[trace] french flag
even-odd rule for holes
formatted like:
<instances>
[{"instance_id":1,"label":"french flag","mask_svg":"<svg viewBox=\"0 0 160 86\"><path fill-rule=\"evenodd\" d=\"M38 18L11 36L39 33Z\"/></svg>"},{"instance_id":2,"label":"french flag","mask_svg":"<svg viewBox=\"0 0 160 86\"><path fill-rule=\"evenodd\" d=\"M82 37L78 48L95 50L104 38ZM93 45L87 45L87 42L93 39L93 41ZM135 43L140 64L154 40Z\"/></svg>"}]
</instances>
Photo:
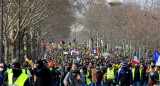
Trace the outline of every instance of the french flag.
<instances>
[{"instance_id":1,"label":"french flag","mask_svg":"<svg viewBox=\"0 0 160 86\"><path fill-rule=\"evenodd\" d=\"M134 65L137 63L139 63L139 59L137 55L136 56L136 52L135 54L133 62L133 66Z\"/></svg>"},{"instance_id":2,"label":"french flag","mask_svg":"<svg viewBox=\"0 0 160 86\"><path fill-rule=\"evenodd\" d=\"M156 50L153 57L152 61L155 61L157 66L160 66L160 55L159 51Z\"/></svg>"},{"instance_id":3,"label":"french flag","mask_svg":"<svg viewBox=\"0 0 160 86\"><path fill-rule=\"evenodd\" d=\"M93 49L92 52L94 53L98 53L98 50Z\"/></svg>"}]
</instances>

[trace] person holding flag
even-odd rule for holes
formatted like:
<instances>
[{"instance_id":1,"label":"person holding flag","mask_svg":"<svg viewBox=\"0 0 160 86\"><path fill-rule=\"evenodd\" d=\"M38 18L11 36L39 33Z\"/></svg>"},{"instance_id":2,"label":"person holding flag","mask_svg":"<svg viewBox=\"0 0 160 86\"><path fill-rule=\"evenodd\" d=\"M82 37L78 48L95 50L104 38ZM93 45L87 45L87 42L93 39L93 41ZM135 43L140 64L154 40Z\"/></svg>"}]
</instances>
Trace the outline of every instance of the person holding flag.
<instances>
[{"instance_id":1,"label":"person holding flag","mask_svg":"<svg viewBox=\"0 0 160 86\"><path fill-rule=\"evenodd\" d=\"M157 51L155 51L153 58L151 62L151 63L150 67L149 65L146 71L147 75L148 74L152 71L158 71L158 67L155 65L160 65L160 53Z\"/></svg>"},{"instance_id":2,"label":"person holding flag","mask_svg":"<svg viewBox=\"0 0 160 86\"><path fill-rule=\"evenodd\" d=\"M142 71L139 66L139 59L137 55L136 56L136 52L134 58L133 62L134 68L132 70L133 81L134 81L133 85L136 86L140 86L141 77L141 73Z\"/></svg>"}]
</instances>

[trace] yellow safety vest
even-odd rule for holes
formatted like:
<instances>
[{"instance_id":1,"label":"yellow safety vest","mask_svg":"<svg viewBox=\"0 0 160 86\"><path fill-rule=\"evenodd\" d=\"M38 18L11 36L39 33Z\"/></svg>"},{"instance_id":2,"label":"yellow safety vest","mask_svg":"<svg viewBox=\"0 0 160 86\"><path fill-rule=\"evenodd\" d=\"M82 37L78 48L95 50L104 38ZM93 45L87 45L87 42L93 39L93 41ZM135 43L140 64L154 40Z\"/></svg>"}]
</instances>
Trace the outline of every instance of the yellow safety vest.
<instances>
[{"instance_id":1,"label":"yellow safety vest","mask_svg":"<svg viewBox=\"0 0 160 86\"><path fill-rule=\"evenodd\" d=\"M160 70L158 71L159 77L159 83L160 81Z\"/></svg>"},{"instance_id":2,"label":"yellow safety vest","mask_svg":"<svg viewBox=\"0 0 160 86\"><path fill-rule=\"evenodd\" d=\"M87 85L90 85L91 84L91 80L88 78L86 78ZM87 71L87 76L90 76L90 74L88 70ZM83 72L81 68L80 71L81 72Z\"/></svg>"},{"instance_id":3,"label":"yellow safety vest","mask_svg":"<svg viewBox=\"0 0 160 86\"><path fill-rule=\"evenodd\" d=\"M8 86L24 86L24 84L28 78L28 75L23 73L21 73L21 74L13 84L13 73L12 73L8 75Z\"/></svg>"},{"instance_id":4,"label":"yellow safety vest","mask_svg":"<svg viewBox=\"0 0 160 86\"><path fill-rule=\"evenodd\" d=\"M133 79L134 80L135 73L135 69L136 68L132 69ZM141 74L142 70L140 69L139 68L140 78L141 81L141 76L142 72Z\"/></svg>"},{"instance_id":5,"label":"yellow safety vest","mask_svg":"<svg viewBox=\"0 0 160 86\"><path fill-rule=\"evenodd\" d=\"M7 70L5 73L8 73L8 75L12 73L12 69ZM22 71L22 73L26 73L25 70L26 69L21 69Z\"/></svg>"},{"instance_id":6,"label":"yellow safety vest","mask_svg":"<svg viewBox=\"0 0 160 86\"><path fill-rule=\"evenodd\" d=\"M27 70L27 75L29 75L29 70Z\"/></svg>"},{"instance_id":7,"label":"yellow safety vest","mask_svg":"<svg viewBox=\"0 0 160 86\"><path fill-rule=\"evenodd\" d=\"M81 68L80 71L81 72L83 72Z\"/></svg>"},{"instance_id":8,"label":"yellow safety vest","mask_svg":"<svg viewBox=\"0 0 160 86\"><path fill-rule=\"evenodd\" d=\"M52 68L50 68L50 71L52 71Z\"/></svg>"},{"instance_id":9,"label":"yellow safety vest","mask_svg":"<svg viewBox=\"0 0 160 86\"><path fill-rule=\"evenodd\" d=\"M159 68L157 67L153 68L156 70ZM153 71L152 67L151 69L150 67L150 71ZM150 78L150 73L149 76Z\"/></svg>"},{"instance_id":10,"label":"yellow safety vest","mask_svg":"<svg viewBox=\"0 0 160 86\"><path fill-rule=\"evenodd\" d=\"M25 69L21 69L23 74L24 72L26 75L26 73Z\"/></svg>"},{"instance_id":11,"label":"yellow safety vest","mask_svg":"<svg viewBox=\"0 0 160 86\"><path fill-rule=\"evenodd\" d=\"M5 73L8 73L8 75L12 73L12 69L7 70Z\"/></svg>"},{"instance_id":12,"label":"yellow safety vest","mask_svg":"<svg viewBox=\"0 0 160 86\"><path fill-rule=\"evenodd\" d=\"M107 73L106 72L103 76L103 81L106 82Z\"/></svg>"},{"instance_id":13,"label":"yellow safety vest","mask_svg":"<svg viewBox=\"0 0 160 86\"><path fill-rule=\"evenodd\" d=\"M159 68L157 67L153 68L155 69L155 71ZM150 71L153 71L152 67L151 69L150 67Z\"/></svg>"},{"instance_id":14,"label":"yellow safety vest","mask_svg":"<svg viewBox=\"0 0 160 86\"><path fill-rule=\"evenodd\" d=\"M110 71L108 67L107 74L107 79L115 79L114 70L114 69L113 67Z\"/></svg>"},{"instance_id":15,"label":"yellow safety vest","mask_svg":"<svg viewBox=\"0 0 160 86\"><path fill-rule=\"evenodd\" d=\"M118 75L121 69L120 67L118 70Z\"/></svg>"},{"instance_id":16,"label":"yellow safety vest","mask_svg":"<svg viewBox=\"0 0 160 86\"><path fill-rule=\"evenodd\" d=\"M121 65L121 64L119 64L118 66L120 69Z\"/></svg>"},{"instance_id":17,"label":"yellow safety vest","mask_svg":"<svg viewBox=\"0 0 160 86\"><path fill-rule=\"evenodd\" d=\"M87 85L90 85L91 84L91 80L88 78L86 78ZM87 71L87 76L90 76L90 74L88 70Z\"/></svg>"}]
</instances>

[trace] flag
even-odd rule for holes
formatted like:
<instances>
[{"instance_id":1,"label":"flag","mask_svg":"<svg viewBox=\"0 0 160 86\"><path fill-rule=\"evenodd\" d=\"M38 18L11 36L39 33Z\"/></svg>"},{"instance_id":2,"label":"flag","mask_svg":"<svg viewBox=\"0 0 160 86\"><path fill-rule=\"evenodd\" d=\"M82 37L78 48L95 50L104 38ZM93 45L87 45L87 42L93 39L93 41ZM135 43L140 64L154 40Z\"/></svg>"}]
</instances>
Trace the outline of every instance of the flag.
<instances>
[{"instance_id":1,"label":"flag","mask_svg":"<svg viewBox=\"0 0 160 86\"><path fill-rule=\"evenodd\" d=\"M73 46L69 45L68 46L69 51L71 51L72 47Z\"/></svg>"},{"instance_id":2,"label":"flag","mask_svg":"<svg viewBox=\"0 0 160 86\"><path fill-rule=\"evenodd\" d=\"M28 62L32 67L33 65L33 63L26 57L25 61Z\"/></svg>"},{"instance_id":3,"label":"flag","mask_svg":"<svg viewBox=\"0 0 160 86\"><path fill-rule=\"evenodd\" d=\"M89 48L88 54L92 53L91 52Z\"/></svg>"},{"instance_id":4,"label":"flag","mask_svg":"<svg viewBox=\"0 0 160 86\"><path fill-rule=\"evenodd\" d=\"M46 46L49 44L45 43Z\"/></svg>"},{"instance_id":5,"label":"flag","mask_svg":"<svg viewBox=\"0 0 160 86\"><path fill-rule=\"evenodd\" d=\"M46 52L49 52L51 48L50 47L49 45L48 48Z\"/></svg>"},{"instance_id":6,"label":"flag","mask_svg":"<svg viewBox=\"0 0 160 86\"><path fill-rule=\"evenodd\" d=\"M94 53L98 53L98 50L93 49L92 52Z\"/></svg>"},{"instance_id":7,"label":"flag","mask_svg":"<svg viewBox=\"0 0 160 86\"><path fill-rule=\"evenodd\" d=\"M47 56L46 52L44 52L44 56Z\"/></svg>"},{"instance_id":8,"label":"flag","mask_svg":"<svg viewBox=\"0 0 160 86\"><path fill-rule=\"evenodd\" d=\"M62 41L60 41L60 45L62 45Z\"/></svg>"},{"instance_id":9,"label":"flag","mask_svg":"<svg viewBox=\"0 0 160 86\"><path fill-rule=\"evenodd\" d=\"M157 66L160 66L160 53L156 50L153 57L152 61L155 61Z\"/></svg>"},{"instance_id":10,"label":"flag","mask_svg":"<svg viewBox=\"0 0 160 86\"><path fill-rule=\"evenodd\" d=\"M63 48L58 44L58 48L61 49Z\"/></svg>"},{"instance_id":11,"label":"flag","mask_svg":"<svg viewBox=\"0 0 160 86\"><path fill-rule=\"evenodd\" d=\"M81 58L77 57L77 60L80 61L80 59Z\"/></svg>"},{"instance_id":12,"label":"flag","mask_svg":"<svg viewBox=\"0 0 160 86\"><path fill-rule=\"evenodd\" d=\"M25 45L24 48L25 52L27 49Z\"/></svg>"},{"instance_id":13,"label":"flag","mask_svg":"<svg viewBox=\"0 0 160 86\"><path fill-rule=\"evenodd\" d=\"M135 54L133 62L133 66L134 65L137 63L139 63L139 59L137 55L136 56L136 52Z\"/></svg>"}]
</instances>

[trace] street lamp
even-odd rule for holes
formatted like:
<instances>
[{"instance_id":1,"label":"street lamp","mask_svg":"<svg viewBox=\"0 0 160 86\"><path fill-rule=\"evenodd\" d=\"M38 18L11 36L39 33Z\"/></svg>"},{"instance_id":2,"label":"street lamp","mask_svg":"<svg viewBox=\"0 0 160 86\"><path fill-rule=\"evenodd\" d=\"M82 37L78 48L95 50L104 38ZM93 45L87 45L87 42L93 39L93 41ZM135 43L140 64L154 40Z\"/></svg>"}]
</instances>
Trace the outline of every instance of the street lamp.
<instances>
[{"instance_id":1,"label":"street lamp","mask_svg":"<svg viewBox=\"0 0 160 86\"><path fill-rule=\"evenodd\" d=\"M118 4L118 6L122 4L123 3L119 0L111 0L107 3L111 6L117 6Z\"/></svg>"},{"instance_id":2,"label":"street lamp","mask_svg":"<svg viewBox=\"0 0 160 86\"><path fill-rule=\"evenodd\" d=\"M1 34L0 47L0 55L1 59L0 57L0 62L4 61L2 60L3 58L3 0L1 0Z\"/></svg>"}]
</instances>

